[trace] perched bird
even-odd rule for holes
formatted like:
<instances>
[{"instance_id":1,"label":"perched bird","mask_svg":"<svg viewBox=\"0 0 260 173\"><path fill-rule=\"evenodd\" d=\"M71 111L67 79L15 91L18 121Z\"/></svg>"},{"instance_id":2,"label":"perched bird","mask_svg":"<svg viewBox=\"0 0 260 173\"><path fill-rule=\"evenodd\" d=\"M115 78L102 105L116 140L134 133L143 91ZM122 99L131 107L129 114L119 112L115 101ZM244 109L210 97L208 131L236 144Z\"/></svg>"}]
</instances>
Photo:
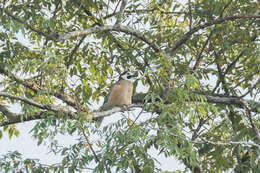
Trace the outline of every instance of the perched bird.
<instances>
[{"instance_id":1,"label":"perched bird","mask_svg":"<svg viewBox=\"0 0 260 173\"><path fill-rule=\"evenodd\" d=\"M101 111L105 111L111 109L115 106L119 106L130 105L132 102L133 84L133 83L135 79L138 75L137 74L133 74L127 71L120 75L119 79L116 83L112 85L108 94L107 95L101 108ZM98 118L97 120L98 122L102 122L103 118Z\"/></svg>"}]
</instances>

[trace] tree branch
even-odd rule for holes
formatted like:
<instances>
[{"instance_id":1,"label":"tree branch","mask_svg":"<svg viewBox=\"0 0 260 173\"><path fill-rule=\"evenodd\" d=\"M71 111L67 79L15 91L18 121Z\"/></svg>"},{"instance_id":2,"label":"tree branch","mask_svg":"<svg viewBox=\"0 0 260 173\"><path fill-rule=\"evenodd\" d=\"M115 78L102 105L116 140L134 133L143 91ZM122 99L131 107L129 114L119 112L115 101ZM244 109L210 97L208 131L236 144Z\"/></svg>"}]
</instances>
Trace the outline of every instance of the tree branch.
<instances>
[{"instance_id":1,"label":"tree branch","mask_svg":"<svg viewBox=\"0 0 260 173\"><path fill-rule=\"evenodd\" d=\"M243 101L244 107L246 110L246 114L252 127L252 128L254 131L258 140L259 145L260 143L260 132L256 125L254 124L251 113L248 103L244 102Z\"/></svg>"},{"instance_id":2,"label":"tree branch","mask_svg":"<svg viewBox=\"0 0 260 173\"><path fill-rule=\"evenodd\" d=\"M115 107L111 109L106 111L99 112L95 112L91 113L91 117L95 120L99 118L105 117L121 111L123 111L126 109L122 107ZM130 110L132 109L130 108L143 107L143 104L137 103L139 104L132 104L127 106L127 109Z\"/></svg>"},{"instance_id":3,"label":"tree branch","mask_svg":"<svg viewBox=\"0 0 260 173\"><path fill-rule=\"evenodd\" d=\"M55 112L59 112L70 113L70 112L63 109L64 108L60 108L50 105L44 105L37 102L33 100L29 99L25 97L19 96L15 96L5 92L0 92L0 96L7 97L11 99L18 100L28 104L39 108L45 110L49 110Z\"/></svg>"},{"instance_id":4,"label":"tree branch","mask_svg":"<svg viewBox=\"0 0 260 173\"><path fill-rule=\"evenodd\" d=\"M58 41L60 41L70 39L74 37L91 34L100 32L111 31L117 31L122 32L127 34L132 35L140 39L146 43L150 46L157 52L161 51L160 50L159 46L158 46L151 40L150 40L144 35L142 33L127 26L117 25L104 25L106 26L92 27L85 30L77 31L75 31L62 35L61 34L57 40Z\"/></svg>"},{"instance_id":5,"label":"tree branch","mask_svg":"<svg viewBox=\"0 0 260 173\"><path fill-rule=\"evenodd\" d=\"M0 106L0 110L7 119L7 121L5 121L1 123L0 122L0 127L3 126L14 124L20 123L23 122L35 120L40 119L44 118L43 117L42 115L46 114L47 112L48 111L43 111L37 114L29 116L23 116L23 114L17 114L10 111L6 106L1 104Z\"/></svg>"},{"instance_id":6,"label":"tree branch","mask_svg":"<svg viewBox=\"0 0 260 173\"><path fill-rule=\"evenodd\" d=\"M253 88L249 88L248 91L240 96L239 97L239 98L243 98L244 97L255 89L256 89L258 84L260 84L260 79L258 79L256 83L251 87Z\"/></svg>"},{"instance_id":7,"label":"tree branch","mask_svg":"<svg viewBox=\"0 0 260 173\"><path fill-rule=\"evenodd\" d=\"M189 24L189 30L191 30L193 21L192 14L191 1L189 0L188 1L189 15L189 21L190 19Z\"/></svg>"},{"instance_id":8,"label":"tree branch","mask_svg":"<svg viewBox=\"0 0 260 173\"><path fill-rule=\"evenodd\" d=\"M3 74L8 77L14 80L19 83L20 83L26 87L36 92L42 92L47 93L47 89L45 88L43 88L35 83L34 82L22 79L16 75L9 72L5 69L0 68L0 73ZM75 108L76 109L78 104L75 99L72 98L72 97L65 94L61 92L58 92L54 91L53 93L49 93L60 99L69 105Z\"/></svg>"},{"instance_id":9,"label":"tree branch","mask_svg":"<svg viewBox=\"0 0 260 173\"><path fill-rule=\"evenodd\" d=\"M29 24L28 24L24 21L12 14L7 10L6 9L0 8L0 12L4 13L8 16L15 20L17 22L25 26L25 28L26 28L37 33L38 34L43 36L50 40L56 40L58 35L57 33L52 33L51 35L44 32L40 30L36 29Z\"/></svg>"},{"instance_id":10,"label":"tree branch","mask_svg":"<svg viewBox=\"0 0 260 173\"><path fill-rule=\"evenodd\" d=\"M223 142L216 142L207 140L203 138L199 138L202 140L200 141L190 141L194 143L201 144L206 143L218 146L234 145L248 146L252 146L257 147L260 149L260 145L250 142L233 141Z\"/></svg>"},{"instance_id":11,"label":"tree branch","mask_svg":"<svg viewBox=\"0 0 260 173\"><path fill-rule=\"evenodd\" d=\"M260 113L257 107L260 107L260 103L255 101L251 100L242 99L238 97L234 97L230 96L229 97L223 96L219 96L207 95L200 93L195 93L193 94L197 94L206 98L206 101L209 103L227 105L233 105L237 107L238 108L243 108L244 110L244 102L248 103L248 105L251 111L256 113ZM141 93L134 95L132 99L132 103L135 104L139 104L144 102L144 98L146 97L147 93ZM190 100L193 101L197 101L199 100L194 100L193 97L190 97ZM169 101L167 100L164 102L167 104L169 104Z\"/></svg>"},{"instance_id":12,"label":"tree branch","mask_svg":"<svg viewBox=\"0 0 260 173\"><path fill-rule=\"evenodd\" d=\"M213 93L214 93L220 83L222 83L222 86L225 92L225 95L229 95L229 92L227 86L226 87L225 77L223 73L219 62L220 54L218 53L214 50L215 60L218 72L218 76L219 76L218 82L212 92ZM213 45L212 47L214 47Z\"/></svg>"},{"instance_id":13,"label":"tree branch","mask_svg":"<svg viewBox=\"0 0 260 173\"><path fill-rule=\"evenodd\" d=\"M120 0L122 1L121 4L119 12L115 25L120 25L122 21L122 18L124 10L127 4L127 0Z\"/></svg>"},{"instance_id":14,"label":"tree branch","mask_svg":"<svg viewBox=\"0 0 260 173\"><path fill-rule=\"evenodd\" d=\"M74 55L80 46L83 42L86 37L86 35L82 37L75 46L71 53L70 54L66 63L67 68L69 68L70 64L71 65L73 58Z\"/></svg>"},{"instance_id":15,"label":"tree branch","mask_svg":"<svg viewBox=\"0 0 260 173\"><path fill-rule=\"evenodd\" d=\"M2 126L19 123L33 120L42 119L45 117L41 116L45 114L49 111L53 111L54 113L50 115L57 114L58 112L62 112L66 114L72 119L77 119L77 115L76 117L77 112L68 111L64 109L60 108L55 108L54 106L44 105L35 102L29 99L21 97L11 95L6 93L0 92L0 96L2 96L22 101L26 103L37 107L42 109L44 110L39 113L31 116L20 118L24 115L22 114L17 114L10 111L5 105L1 104L0 105L0 112L1 112L6 116L7 120L7 121L1 124L0 123L0 127ZM84 115L87 119L91 119L96 120L101 117L105 117L113 114L118 112L125 111L125 107L115 107L107 111L99 112L94 112L90 113L86 112L80 112L80 114ZM130 110L133 108L139 107L143 107L143 105L141 104L132 104L126 107L128 108L126 109Z\"/></svg>"},{"instance_id":16,"label":"tree branch","mask_svg":"<svg viewBox=\"0 0 260 173\"><path fill-rule=\"evenodd\" d=\"M202 53L203 53L207 45L213 34L213 30L212 30L207 38L206 42L204 43L202 48L197 59L195 64L193 68L193 70L196 70L200 63L202 57Z\"/></svg>"},{"instance_id":17,"label":"tree branch","mask_svg":"<svg viewBox=\"0 0 260 173\"><path fill-rule=\"evenodd\" d=\"M9 121L14 122L20 121L17 119L19 118L16 113L11 112L7 107L7 106L1 103L0 104L0 110L6 117Z\"/></svg>"},{"instance_id":18,"label":"tree branch","mask_svg":"<svg viewBox=\"0 0 260 173\"><path fill-rule=\"evenodd\" d=\"M171 15L175 15L177 16L189 14L185 12L169 11L162 11L162 10L158 8L154 8L152 9L142 9L128 10L124 10L123 13L128 14L136 14L151 13L157 10L158 11L162 14ZM109 14L105 16L104 15L104 19L110 18L118 14L120 12L115 12L114 10L114 12Z\"/></svg>"},{"instance_id":19,"label":"tree branch","mask_svg":"<svg viewBox=\"0 0 260 173\"><path fill-rule=\"evenodd\" d=\"M1 11L5 13L19 23L23 25L27 28L49 39L57 42L72 38L78 36L86 35L95 33L99 32L110 31L117 31L132 35L140 39L146 43L150 46L157 52L161 51L160 50L159 46L155 44L152 40L150 40L144 35L140 32L135 30L132 28L126 26L118 25L120 24L116 25L112 26L113 25L102 26L96 27L92 27L85 30L79 31L74 31L67 34L63 34L63 35L56 33L48 34L40 30L38 30L34 28L30 25L28 24L24 21L18 18L4 9L0 8L0 12Z\"/></svg>"},{"instance_id":20,"label":"tree branch","mask_svg":"<svg viewBox=\"0 0 260 173\"><path fill-rule=\"evenodd\" d=\"M167 56L173 56L175 51L187 41L190 37L192 35L196 32L207 27L214 25L223 23L229 21L233 20L246 19L253 19L260 18L260 15L241 15L237 16L233 16L221 17L206 23L199 25L198 26L193 28L185 34L184 34L183 38L177 41L174 47L168 50L166 50Z\"/></svg>"}]
</instances>

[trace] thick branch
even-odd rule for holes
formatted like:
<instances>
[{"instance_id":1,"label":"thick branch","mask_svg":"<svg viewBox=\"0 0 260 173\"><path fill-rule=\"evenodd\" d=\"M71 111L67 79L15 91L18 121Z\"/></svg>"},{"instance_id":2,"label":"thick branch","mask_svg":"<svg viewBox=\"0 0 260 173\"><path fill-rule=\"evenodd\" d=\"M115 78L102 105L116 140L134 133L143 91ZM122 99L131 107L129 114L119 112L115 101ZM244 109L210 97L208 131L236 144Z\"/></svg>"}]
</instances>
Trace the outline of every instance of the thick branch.
<instances>
[{"instance_id":1,"label":"thick branch","mask_svg":"<svg viewBox=\"0 0 260 173\"><path fill-rule=\"evenodd\" d=\"M248 103L248 108L253 112L260 113L257 108L258 107L260 106L260 103L250 100L241 99L236 97L230 97L214 96L204 95L200 94L200 95L205 97L209 103L221 104L228 105L233 105L239 108L244 108L244 103ZM55 113L62 112L67 114L73 116L72 114L76 114L75 113L68 111L62 108L60 108L50 105L45 105L38 103L33 100L24 97L18 96L14 96L7 93L1 92L0 91L0 96L7 97L11 99L19 100L44 110L47 110L55 112ZM82 112L88 115L90 115L93 120L95 120L98 118L108 116L117 112L123 111L126 109L119 107L115 107L112 109L107 111L101 112L92 112L94 113ZM143 100L147 94L145 93L140 93L136 95L132 99L134 104L128 106L128 108L141 107L143 107ZM9 120L9 124L15 123L19 122L15 117L13 121L12 118L16 115L5 110L8 110L0 106L0 111L1 111L8 117L6 118L10 117ZM34 119L41 119L41 117L34 116ZM29 117L28 121L33 119L31 119ZM197 101L199 100L195 100L193 101ZM23 121L27 121L26 119Z\"/></svg>"},{"instance_id":2,"label":"thick branch","mask_svg":"<svg viewBox=\"0 0 260 173\"><path fill-rule=\"evenodd\" d=\"M16 122L19 121L19 118L16 113L11 112L7 107L8 106L3 105L5 104L0 103L0 111L5 115L8 120L12 122Z\"/></svg>"},{"instance_id":3,"label":"thick branch","mask_svg":"<svg viewBox=\"0 0 260 173\"><path fill-rule=\"evenodd\" d=\"M157 52L159 52L160 48L151 40L150 40L144 35L140 32L129 27L120 25L104 25L106 26L101 26L89 28L85 30L78 31L74 31L63 35L60 35L57 41L60 41L69 39L74 37L86 35L100 32L111 31L117 31L132 35L140 39L146 43L150 46Z\"/></svg>"},{"instance_id":4,"label":"thick branch","mask_svg":"<svg viewBox=\"0 0 260 173\"><path fill-rule=\"evenodd\" d=\"M210 21L193 28L185 34L184 35L179 41L177 41L174 47L168 50L166 50L167 56L173 56L175 51L187 41L190 37L192 35L196 32L200 30L208 27L214 25L223 23L228 21L242 19L253 19L260 18L260 15L240 15L238 16L232 16L222 17L215 20Z\"/></svg>"},{"instance_id":5,"label":"thick branch","mask_svg":"<svg viewBox=\"0 0 260 173\"><path fill-rule=\"evenodd\" d=\"M118 31L135 36L143 41L153 48L156 52L159 52L159 46L158 46L150 40L144 35L140 32L135 30L132 28L125 26L121 26L120 23L118 25L114 26L109 25L105 26L94 27L84 30L71 32L67 34L61 35L57 33L52 33L52 35L46 33L40 30L38 30L34 28L30 25L26 23L26 22L18 18L14 15L8 12L7 10L0 8L0 12L1 11L5 13L19 23L23 25L27 28L47 38L48 39L55 41L61 41L72 38L73 37L91 34L94 33L108 31Z\"/></svg>"},{"instance_id":6,"label":"thick branch","mask_svg":"<svg viewBox=\"0 0 260 173\"><path fill-rule=\"evenodd\" d=\"M42 92L47 93L47 89L41 87L35 83L31 81L26 81L23 79L22 79L16 75L11 73L4 69L0 68L0 73L3 74L8 77L16 81L16 82L20 83L26 87L36 92ZM71 97L61 92L58 92L54 91L53 93L49 93L60 99L69 105L75 108L77 107L77 102Z\"/></svg>"},{"instance_id":7,"label":"thick branch","mask_svg":"<svg viewBox=\"0 0 260 173\"><path fill-rule=\"evenodd\" d=\"M17 114L10 111L6 106L1 104L0 106L0 110L7 119L8 120L2 123L0 123L0 127L3 126L14 124L15 124L28 121L40 119L44 118L41 116L47 112L45 111L43 111L36 115L28 116L24 116L22 114ZM24 117L22 118L21 118L22 116Z\"/></svg>"},{"instance_id":8,"label":"thick branch","mask_svg":"<svg viewBox=\"0 0 260 173\"><path fill-rule=\"evenodd\" d=\"M115 113L120 112L125 110L125 108L121 107L115 107L107 111L99 112L93 112L91 115L91 117L95 120L99 118L105 117L111 115ZM143 107L143 104L130 104L132 105L128 105L127 108L129 110L131 110L131 108L142 107Z\"/></svg>"},{"instance_id":9,"label":"thick branch","mask_svg":"<svg viewBox=\"0 0 260 173\"><path fill-rule=\"evenodd\" d=\"M0 123L0 127L2 126L19 123L28 121L40 119L44 118L45 117L41 115L46 115L46 112L49 110L55 112L50 115L57 114L58 112L62 112L66 114L72 119L77 119L76 113L70 112L60 108L54 108L54 106L44 110L41 112L37 114L31 116L20 118L24 115L20 114L17 114L10 111L5 105L1 104L0 105L0 112L1 112L6 116L7 120L7 121L1 124ZM101 112L92 112L94 113L83 112L79 113L85 115L86 117L91 119L96 120L101 117L105 117L113 114L119 112L125 111L125 108L123 107L115 107L110 110ZM28 104L33 103L31 100L19 97L12 96L14 97L12 98L18 100L22 101L27 100L27 102ZM144 105L140 104L133 104L126 107L128 108L126 109L131 110L131 108L141 107ZM39 105L35 107L41 106L40 107L40 108L44 108L44 105L36 104ZM0 95L1 97L1 93L0 91Z\"/></svg>"},{"instance_id":10,"label":"thick branch","mask_svg":"<svg viewBox=\"0 0 260 173\"><path fill-rule=\"evenodd\" d=\"M19 96L15 96L8 93L2 92L0 92L0 96L7 97L11 99L18 100L28 104L39 108L44 110L48 110L56 112L62 112L71 113L61 108L56 107L51 105L44 105L37 102L33 100L29 99L25 97Z\"/></svg>"},{"instance_id":11,"label":"thick branch","mask_svg":"<svg viewBox=\"0 0 260 173\"><path fill-rule=\"evenodd\" d=\"M260 103L252 100L240 99L242 98L234 97L216 96L201 94L197 94L206 98L206 99L208 103L212 103L226 105L232 105L237 107L240 108L244 109L244 102L248 103L248 108L249 106L250 111L258 113L260 113L257 107L260 107ZM132 100L134 104L138 104L143 103L144 99L145 98L147 94L145 93L141 93L134 95ZM166 104L169 103L167 100L165 102ZM192 97L189 99L191 100L194 98ZM197 100L192 100L195 101L199 101Z\"/></svg>"}]
</instances>

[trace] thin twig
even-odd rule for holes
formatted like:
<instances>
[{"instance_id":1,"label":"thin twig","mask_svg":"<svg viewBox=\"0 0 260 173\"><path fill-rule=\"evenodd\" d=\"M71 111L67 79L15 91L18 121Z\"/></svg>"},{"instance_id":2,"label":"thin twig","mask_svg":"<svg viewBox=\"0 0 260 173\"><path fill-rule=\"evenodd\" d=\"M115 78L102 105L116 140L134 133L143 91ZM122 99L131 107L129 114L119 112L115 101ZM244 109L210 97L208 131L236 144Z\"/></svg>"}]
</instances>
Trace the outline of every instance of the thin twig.
<instances>
[{"instance_id":1,"label":"thin twig","mask_svg":"<svg viewBox=\"0 0 260 173\"><path fill-rule=\"evenodd\" d=\"M88 146L93 154L95 158L96 162L100 163L101 164L100 160L97 155L95 151L92 146L92 145L89 140L88 137L85 132L84 126L83 125L81 121L80 124L80 128L85 139L88 145Z\"/></svg>"},{"instance_id":2,"label":"thin twig","mask_svg":"<svg viewBox=\"0 0 260 173\"><path fill-rule=\"evenodd\" d=\"M239 98L243 98L244 97L248 94L254 89L256 89L257 86L260 82L260 78L252 87L251 89L248 89L248 91L242 95L240 96L239 97Z\"/></svg>"},{"instance_id":3,"label":"thin twig","mask_svg":"<svg viewBox=\"0 0 260 173\"><path fill-rule=\"evenodd\" d=\"M80 46L83 42L86 37L86 35L84 35L78 42L75 46L71 53L70 53L68 61L66 63L67 68L69 68L70 64L71 65L73 58L74 55Z\"/></svg>"},{"instance_id":4,"label":"thin twig","mask_svg":"<svg viewBox=\"0 0 260 173\"><path fill-rule=\"evenodd\" d=\"M197 69L197 68L199 65L202 58L202 54L204 51L210 39L213 34L213 30L212 29L208 37L207 38L207 39L202 48L197 59L195 64L193 68L193 70Z\"/></svg>"},{"instance_id":5,"label":"thin twig","mask_svg":"<svg viewBox=\"0 0 260 173\"><path fill-rule=\"evenodd\" d=\"M260 131L259 130L254 123L252 117L251 112L249 108L248 103L244 102L242 103L245 105L243 105L246 110L246 114L253 129L256 134L256 137L258 138L258 142L260 145Z\"/></svg>"},{"instance_id":6,"label":"thin twig","mask_svg":"<svg viewBox=\"0 0 260 173\"><path fill-rule=\"evenodd\" d=\"M121 24L122 20L123 13L128 1L126 0L121 0L121 4L119 12L115 25L117 25Z\"/></svg>"},{"instance_id":7,"label":"thin twig","mask_svg":"<svg viewBox=\"0 0 260 173\"><path fill-rule=\"evenodd\" d=\"M190 19L189 24L189 30L193 29L192 28L193 19L192 18L192 11L191 4L191 0L188 0L189 14L189 21Z\"/></svg>"},{"instance_id":8,"label":"thin twig","mask_svg":"<svg viewBox=\"0 0 260 173\"><path fill-rule=\"evenodd\" d=\"M36 33L45 37L50 40L56 40L58 35L58 34L53 32L52 34L48 34L40 30L36 29L29 24L28 24L24 21L12 14L5 9L1 8L0 7L0 12L4 13L6 14L17 22L23 25L27 28L31 30L32 31L36 32Z\"/></svg>"},{"instance_id":9,"label":"thin twig","mask_svg":"<svg viewBox=\"0 0 260 173\"><path fill-rule=\"evenodd\" d=\"M250 146L254 146L259 148L260 150L260 145L257 144L252 142L248 142L236 141L218 142L207 140L201 137L198 138L201 140L195 140L187 139L178 135L171 133L170 134L170 135L189 142L191 143L198 144L206 144L204 143L212 144L218 146L234 145Z\"/></svg>"},{"instance_id":10,"label":"thin twig","mask_svg":"<svg viewBox=\"0 0 260 173\"><path fill-rule=\"evenodd\" d=\"M151 13L157 10L158 11L162 14L171 15L176 15L176 16L188 14L184 12L179 12L163 11L158 8L154 8L152 9L144 9L126 10L125 9L123 13L128 14L134 14L143 13L141 14L146 13ZM114 12L117 10L113 10L115 11L113 12L112 13L105 16L104 19L106 19L114 16L118 14L118 12Z\"/></svg>"},{"instance_id":11,"label":"thin twig","mask_svg":"<svg viewBox=\"0 0 260 173\"><path fill-rule=\"evenodd\" d=\"M221 82L224 89L226 95L230 94L229 93L229 92L226 86L225 77L223 74L222 70L220 66L219 61L220 54L218 53L214 50L215 60L217 67L219 78L217 83L212 92L213 94L217 88Z\"/></svg>"}]
</instances>

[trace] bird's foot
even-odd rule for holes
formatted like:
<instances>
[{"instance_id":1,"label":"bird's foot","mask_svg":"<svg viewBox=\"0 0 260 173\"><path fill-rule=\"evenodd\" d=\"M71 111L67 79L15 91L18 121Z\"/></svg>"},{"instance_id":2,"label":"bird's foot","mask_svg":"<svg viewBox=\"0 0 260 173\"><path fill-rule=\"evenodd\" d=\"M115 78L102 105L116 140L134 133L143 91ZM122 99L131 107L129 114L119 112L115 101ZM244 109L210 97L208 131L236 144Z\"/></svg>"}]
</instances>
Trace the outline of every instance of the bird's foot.
<instances>
[{"instance_id":1,"label":"bird's foot","mask_svg":"<svg viewBox=\"0 0 260 173\"><path fill-rule=\"evenodd\" d=\"M122 112L129 111L130 109L126 106L128 105L123 104L125 105L122 105L120 106L122 110Z\"/></svg>"}]
</instances>

